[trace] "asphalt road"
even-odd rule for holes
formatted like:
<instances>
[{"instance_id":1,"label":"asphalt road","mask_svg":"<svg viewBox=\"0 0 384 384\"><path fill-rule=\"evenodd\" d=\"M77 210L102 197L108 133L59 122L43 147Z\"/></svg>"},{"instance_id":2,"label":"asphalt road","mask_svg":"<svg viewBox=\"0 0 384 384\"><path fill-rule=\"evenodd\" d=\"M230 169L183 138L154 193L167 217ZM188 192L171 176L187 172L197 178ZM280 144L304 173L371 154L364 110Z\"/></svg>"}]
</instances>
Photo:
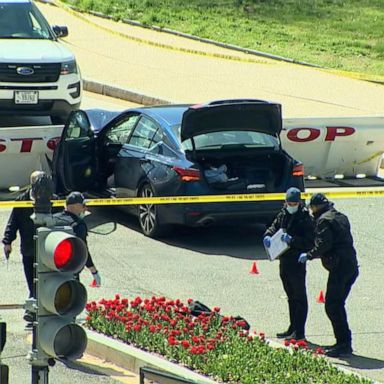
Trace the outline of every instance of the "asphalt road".
<instances>
[{"instance_id":1,"label":"asphalt road","mask_svg":"<svg viewBox=\"0 0 384 384\"><path fill-rule=\"evenodd\" d=\"M269 339L287 326L287 308L285 296L278 275L278 264L267 260L261 244L262 226L254 225L215 227L200 229L176 228L170 237L162 241L146 238L140 232L135 218L127 215L115 208L92 208L92 214L87 219L91 231L89 239L91 253L102 277L102 288L88 288L89 300L96 300L103 297L111 298L117 293L132 299L137 296L148 297L158 295L185 300L191 298L199 300L209 306L221 306L223 314L240 315L246 318L257 331L264 331ZM351 220L360 262L360 276L353 289L347 305L350 323L354 336L355 355L351 359L337 361L340 365L349 368L378 381L384 381L384 333L383 314L384 298L382 294L384 263L381 253L381 227L371 223L379 223L384 206L383 199L337 200L337 207L348 214ZM310 310L307 326L307 337L311 342L322 345L333 343L332 330L324 311L324 306L315 302L320 290L325 289L326 274L317 260L308 264L308 290ZM16 249L10 260L8 271L3 264L0 268L0 277L3 287L0 304L21 303L27 298L20 259ZM9 321L10 339L17 340L19 344L7 343L4 356L18 355L22 345L25 353L25 344L19 341L25 337L20 324L21 311L2 311L2 317ZM29 369L23 357L8 359L11 366L12 375L20 375L21 367ZM89 383L105 383L106 377L90 376L77 372L79 379ZM61 374L60 367L52 369L52 376L60 378L53 383L67 383ZM80 278L87 286L91 281L91 274L85 270ZM9 210L1 210L0 219L4 227ZM259 275L248 273L254 260L257 264Z\"/></svg>"}]
</instances>

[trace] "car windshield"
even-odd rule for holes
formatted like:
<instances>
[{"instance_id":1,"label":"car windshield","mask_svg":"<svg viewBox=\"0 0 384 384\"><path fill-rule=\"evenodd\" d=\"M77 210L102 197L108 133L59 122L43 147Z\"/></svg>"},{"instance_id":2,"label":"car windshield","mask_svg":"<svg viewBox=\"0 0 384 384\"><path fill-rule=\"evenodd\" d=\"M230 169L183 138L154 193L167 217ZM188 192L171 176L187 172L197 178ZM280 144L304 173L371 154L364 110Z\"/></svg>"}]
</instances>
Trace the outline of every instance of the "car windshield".
<instances>
[{"instance_id":1,"label":"car windshield","mask_svg":"<svg viewBox=\"0 0 384 384\"><path fill-rule=\"evenodd\" d=\"M11 2L7 3L0 3L0 39L54 39L54 37L47 22L36 6L28 2Z\"/></svg>"},{"instance_id":2,"label":"car windshield","mask_svg":"<svg viewBox=\"0 0 384 384\"><path fill-rule=\"evenodd\" d=\"M279 148L279 142L277 138L261 132L251 131L232 130L228 131L212 132L195 136L193 138L196 149L218 149L239 147L252 148ZM192 150L192 144L191 139L182 142L182 148L185 150ZM180 141L180 125L174 127L174 131L179 139Z\"/></svg>"}]
</instances>

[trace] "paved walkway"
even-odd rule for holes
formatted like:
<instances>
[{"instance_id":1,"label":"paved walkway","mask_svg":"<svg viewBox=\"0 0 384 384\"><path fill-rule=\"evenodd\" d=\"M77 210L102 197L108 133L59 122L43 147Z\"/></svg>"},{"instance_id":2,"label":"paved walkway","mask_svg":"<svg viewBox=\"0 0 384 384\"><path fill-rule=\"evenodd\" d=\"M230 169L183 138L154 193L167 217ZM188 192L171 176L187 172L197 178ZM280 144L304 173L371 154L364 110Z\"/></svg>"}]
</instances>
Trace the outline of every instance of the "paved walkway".
<instances>
[{"instance_id":1,"label":"paved walkway","mask_svg":"<svg viewBox=\"0 0 384 384\"><path fill-rule=\"evenodd\" d=\"M81 18L60 8L45 4L37 4L52 24L68 25L70 34L65 40L76 55L84 77L118 86L136 90L141 93L177 102L202 102L215 99L240 97L265 99L282 102L284 117L315 116L343 116L384 114L384 86L334 75L321 70L257 57L167 34L95 17L82 15ZM224 59L217 56L231 56L233 59ZM185 53L193 51L202 53Z\"/></svg>"}]
</instances>

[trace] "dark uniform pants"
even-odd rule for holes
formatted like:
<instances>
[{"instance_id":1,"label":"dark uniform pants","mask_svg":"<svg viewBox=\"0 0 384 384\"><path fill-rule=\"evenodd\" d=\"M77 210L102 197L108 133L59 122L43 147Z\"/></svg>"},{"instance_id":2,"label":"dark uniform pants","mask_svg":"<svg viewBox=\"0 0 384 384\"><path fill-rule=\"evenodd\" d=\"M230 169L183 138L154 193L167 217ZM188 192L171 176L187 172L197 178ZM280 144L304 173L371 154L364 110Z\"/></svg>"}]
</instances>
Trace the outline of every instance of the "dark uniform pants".
<instances>
[{"instance_id":1,"label":"dark uniform pants","mask_svg":"<svg viewBox=\"0 0 384 384\"><path fill-rule=\"evenodd\" d=\"M331 322L336 340L337 344L344 343L351 343L351 332L349 328L345 307L345 303L352 286L357 278L359 273L357 267L346 267L341 265L334 271L330 271L327 283L327 288L325 300L325 308L327 315Z\"/></svg>"},{"instance_id":2,"label":"dark uniform pants","mask_svg":"<svg viewBox=\"0 0 384 384\"><path fill-rule=\"evenodd\" d=\"M308 304L306 290L306 266L298 263L294 265L284 265L280 264L280 277L282 281L284 289L288 297L288 301L290 322L290 330L295 331L300 336L305 336L305 327L308 311Z\"/></svg>"},{"instance_id":3,"label":"dark uniform pants","mask_svg":"<svg viewBox=\"0 0 384 384\"><path fill-rule=\"evenodd\" d=\"M24 270L24 272L28 287L29 291L29 297L33 297L33 279L34 275L33 264L33 255L26 255L22 254L22 259Z\"/></svg>"}]
</instances>

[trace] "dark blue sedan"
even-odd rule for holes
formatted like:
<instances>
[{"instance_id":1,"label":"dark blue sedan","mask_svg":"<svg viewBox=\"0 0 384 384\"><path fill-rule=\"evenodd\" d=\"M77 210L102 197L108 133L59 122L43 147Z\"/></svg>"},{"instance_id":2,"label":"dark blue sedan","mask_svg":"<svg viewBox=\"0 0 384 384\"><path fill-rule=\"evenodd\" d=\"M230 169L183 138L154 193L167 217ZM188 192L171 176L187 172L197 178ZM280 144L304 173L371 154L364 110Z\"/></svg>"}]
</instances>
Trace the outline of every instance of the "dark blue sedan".
<instances>
[{"instance_id":1,"label":"dark blue sedan","mask_svg":"<svg viewBox=\"0 0 384 384\"><path fill-rule=\"evenodd\" d=\"M279 135L282 128L281 105L260 100L237 99L216 101L201 105L174 105L145 107L116 112L100 110L75 111L69 116L54 156L54 176L57 192L66 193L72 190L78 190L102 196L129 197L150 197L154 196L228 194L283 192L292 185L304 190L303 165L294 159L282 149ZM262 201L258 202L208 203L158 205L147 204L124 207L137 215L144 235L154 237L162 235L174 224L205 226L219 221L246 220L269 223L282 205L282 201Z\"/></svg>"}]
</instances>

